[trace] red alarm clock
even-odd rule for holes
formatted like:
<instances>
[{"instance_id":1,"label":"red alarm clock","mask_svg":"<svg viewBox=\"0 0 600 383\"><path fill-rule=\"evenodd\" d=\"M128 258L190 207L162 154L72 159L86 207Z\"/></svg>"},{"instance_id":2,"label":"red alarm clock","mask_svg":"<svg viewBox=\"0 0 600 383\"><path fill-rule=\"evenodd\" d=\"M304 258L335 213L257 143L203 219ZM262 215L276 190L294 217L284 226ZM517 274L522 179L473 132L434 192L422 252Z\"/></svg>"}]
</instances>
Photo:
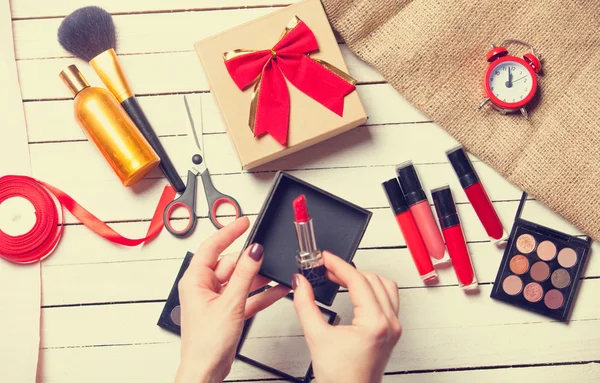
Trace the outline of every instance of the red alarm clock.
<instances>
[{"instance_id":1,"label":"red alarm clock","mask_svg":"<svg viewBox=\"0 0 600 383\"><path fill-rule=\"evenodd\" d=\"M518 40L505 40L498 46L491 45L492 49L487 53L486 57L489 64L483 80L483 85L486 99L478 106L479 110L489 103L497 110L502 113L509 113L520 111L527 121L529 119L526 105L531 102L537 91L538 84L537 76L541 69L541 56L536 56L533 46ZM524 45L531 49L531 53L524 54L522 58L508 55L508 51L503 45L513 43Z\"/></svg>"}]
</instances>

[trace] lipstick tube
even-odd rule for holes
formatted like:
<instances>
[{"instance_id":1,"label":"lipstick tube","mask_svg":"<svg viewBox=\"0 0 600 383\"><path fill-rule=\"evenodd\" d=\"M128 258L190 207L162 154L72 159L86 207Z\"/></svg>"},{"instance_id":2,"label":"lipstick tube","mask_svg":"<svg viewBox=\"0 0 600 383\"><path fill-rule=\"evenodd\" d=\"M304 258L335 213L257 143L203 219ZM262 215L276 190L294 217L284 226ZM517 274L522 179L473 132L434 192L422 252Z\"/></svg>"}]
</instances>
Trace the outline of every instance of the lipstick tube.
<instances>
[{"instance_id":1,"label":"lipstick tube","mask_svg":"<svg viewBox=\"0 0 600 383\"><path fill-rule=\"evenodd\" d=\"M480 180L462 146L459 146L446 152L447 156L459 179L459 181L466 195L488 235L495 242L501 241L506 235L501 222Z\"/></svg>"},{"instance_id":2,"label":"lipstick tube","mask_svg":"<svg viewBox=\"0 0 600 383\"><path fill-rule=\"evenodd\" d=\"M398 166L397 173L401 188L407 203L426 246L428 252L431 257L435 259L437 263L445 262L449 260L447 255L445 245L429 204L429 202L423 189L415 168L411 161L406 161Z\"/></svg>"},{"instance_id":3,"label":"lipstick tube","mask_svg":"<svg viewBox=\"0 0 600 383\"><path fill-rule=\"evenodd\" d=\"M431 192L438 218L446 244L458 281L460 287L464 289L472 289L477 288L478 283L466 243L456 208L450 189L448 185L434 189Z\"/></svg>"},{"instance_id":4,"label":"lipstick tube","mask_svg":"<svg viewBox=\"0 0 600 383\"><path fill-rule=\"evenodd\" d=\"M312 218L309 216L304 194L294 200L293 204L295 215L295 226L299 248L296 255L297 266L299 270L313 286L321 285L327 281L326 273L322 253L317 247Z\"/></svg>"},{"instance_id":5,"label":"lipstick tube","mask_svg":"<svg viewBox=\"0 0 600 383\"><path fill-rule=\"evenodd\" d=\"M394 178L382 183L383 188L385 192L390 206L394 214L414 263L420 276L423 281L429 281L437 278L437 274L434 269L432 262L422 237L415 221L403 194L397 179Z\"/></svg>"}]
</instances>

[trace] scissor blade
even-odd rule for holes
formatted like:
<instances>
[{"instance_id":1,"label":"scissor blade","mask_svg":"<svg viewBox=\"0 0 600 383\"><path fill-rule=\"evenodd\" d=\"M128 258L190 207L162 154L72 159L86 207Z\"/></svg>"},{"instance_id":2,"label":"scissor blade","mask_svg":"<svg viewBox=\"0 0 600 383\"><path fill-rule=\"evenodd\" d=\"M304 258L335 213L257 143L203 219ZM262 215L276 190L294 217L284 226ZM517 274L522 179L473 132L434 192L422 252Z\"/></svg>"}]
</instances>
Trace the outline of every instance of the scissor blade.
<instances>
[{"instance_id":1,"label":"scissor blade","mask_svg":"<svg viewBox=\"0 0 600 383\"><path fill-rule=\"evenodd\" d=\"M198 135L196 131L194 122L188 102L186 96L184 96L184 100L187 114L189 119L191 131L194 140L197 148L201 153L202 149Z\"/></svg>"}]
</instances>

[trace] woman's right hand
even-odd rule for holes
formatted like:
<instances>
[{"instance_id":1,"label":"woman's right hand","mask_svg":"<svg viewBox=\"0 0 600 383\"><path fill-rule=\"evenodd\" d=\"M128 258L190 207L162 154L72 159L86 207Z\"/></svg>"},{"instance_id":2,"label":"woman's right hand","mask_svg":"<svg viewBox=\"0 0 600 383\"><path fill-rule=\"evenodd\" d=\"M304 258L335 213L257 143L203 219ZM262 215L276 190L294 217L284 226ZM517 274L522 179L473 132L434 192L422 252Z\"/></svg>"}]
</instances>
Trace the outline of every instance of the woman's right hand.
<instances>
[{"instance_id":1,"label":"woman's right hand","mask_svg":"<svg viewBox=\"0 0 600 383\"><path fill-rule=\"evenodd\" d=\"M325 251L323 255L328 278L332 281L348 289L354 309L354 318L351 325L332 326L327 323L315 302L312 286L302 275L296 274L292 282L294 289L294 303L311 355L314 374L318 383L341 382L366 383L376 383L381 381L392 351L401 336L401 325L398 319L399 307L399 297L397 283L373 273L359 271L338 257Z\"/></svg>"}]
</instances>

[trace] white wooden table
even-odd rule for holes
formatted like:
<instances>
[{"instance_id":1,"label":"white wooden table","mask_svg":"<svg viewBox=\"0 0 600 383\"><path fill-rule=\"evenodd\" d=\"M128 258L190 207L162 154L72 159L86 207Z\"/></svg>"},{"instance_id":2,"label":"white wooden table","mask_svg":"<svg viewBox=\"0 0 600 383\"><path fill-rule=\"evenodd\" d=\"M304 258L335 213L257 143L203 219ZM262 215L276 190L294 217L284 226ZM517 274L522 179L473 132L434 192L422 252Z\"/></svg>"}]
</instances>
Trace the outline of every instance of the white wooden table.
<instances>
[{"instance_id":1,"label":"white wooden table","mask_svg":"<svg viewBox=\"0 0 600 383\"><path fill-rule=\"evenodd\" d=\"M284 6L289 0L170 0L63 0L59 1L11 0L18 70L26 114L33 176L61 188L121 233L132 236L143 236L165 181L158 172L131 189L123 188L74 122L70 95L57 74L68 65L75 62L93 86L102 84L87 64L70 56L56 41L56 31L63 17L80 6L96 4L113 13L118 33L118 50L135 92L181 175L185 176L188 163L179 150L185 143L185 114L181 112L181 94L201 93L204 103L205 152L216 187L236 197L253 222L277 170L285 170L372 211L374 215L354 261L360 269L372 270L398 282L401 299L401 321L405 330L388 366L385 382L565 382L600 381L600 260L592 255L568 326L490 299L489 295L503 251L489 242L443 153L457 142L405 101L376 72L357 59L344 44L340 44L352 75L359 80L358 91L370 117L365 126L272 164L258 174L242 172L193 48L194 42ZM215 230L206 217L206 203L200 196L198 210L201 217L192 237L180 241L164 231L153 243L139 248L119 247L99 238L68 214L64 236L57 251L42 264L42 332L40 382L171 382L179 360L180 338L157 327L156 322L186 251L193 250ZM444 183L451 183L481 286L479 295L465 295L457 286L453 269L440 270L440 287L423 288L379 184L394 175L394 165L409 158L416 163L427 190ZM506 228L510 229L521 192L476 158L476 167ZM278 366L293 364L289 357L295 350L274 350L266 329L252 343ZM528 217L569 233L579 232L534 201L529 203ZM228 379L236 382L276 380L272 375L236 361ZM348 293L340 293L333 306L345 323L352 319ZM244 237L230 250L240 250ZM297 330L279 336L293 338ZM280 321L292 320L282 312Z\"/></svg>"}]
</instances>

